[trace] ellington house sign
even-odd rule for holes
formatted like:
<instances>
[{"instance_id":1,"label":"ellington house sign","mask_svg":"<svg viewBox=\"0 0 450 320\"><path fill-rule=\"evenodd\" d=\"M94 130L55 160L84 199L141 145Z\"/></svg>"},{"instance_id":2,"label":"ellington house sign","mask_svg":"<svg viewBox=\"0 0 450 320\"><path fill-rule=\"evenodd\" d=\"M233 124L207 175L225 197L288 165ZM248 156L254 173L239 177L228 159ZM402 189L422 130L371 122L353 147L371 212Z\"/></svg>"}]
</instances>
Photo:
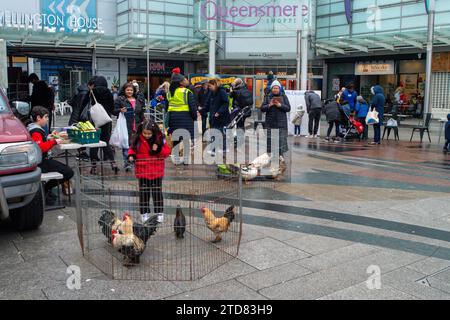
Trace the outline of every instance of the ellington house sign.
<instances>
[{"instance_id":1,"label":"ellington house sign","mask_svg":"<svg viewBox=\"0 0 450 320\"><path fill-rule=\"evenodd\" d=\"M98 31L102 31L102 20L97 17L97 0L41 0L41 13L29 13L7 10L0 10L0 26L5 28L30 29L37 31L41 29L49 29L55 32L63 32Z\"/></svg>"}]
</instances>

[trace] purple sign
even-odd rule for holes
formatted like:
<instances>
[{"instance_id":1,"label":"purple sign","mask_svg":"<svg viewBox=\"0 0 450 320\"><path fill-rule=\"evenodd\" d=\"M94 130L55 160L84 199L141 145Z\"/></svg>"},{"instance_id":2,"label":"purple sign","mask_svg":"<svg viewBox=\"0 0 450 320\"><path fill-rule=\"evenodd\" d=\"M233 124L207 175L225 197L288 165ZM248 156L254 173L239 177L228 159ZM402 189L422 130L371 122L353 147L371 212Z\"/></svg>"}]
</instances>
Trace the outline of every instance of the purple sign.
<instances>
[{"instance_id":1,"label":"purple sign","mask_svg":"<svg viewBox=\"0 0 450 320\"><path fill-rule=\"evenodd\" d=\"M214 0L206 0L201 7L201 16L208 21L218 21L233 25L234 26L248 28L258 25L263 18L270 18L274 19L279 18L295 18L299 15L304 16L308 16L308 8L305 4L301 6L297 5L284 5L284 6L272 4L268 4L257 6L253 5L233 6L229 7L220 5ZM253 18L252 22L246 23L233 21L233 18L237 18L241 19L246 18Z\"/></svg>"},{"instance_id":2,"label":"purple sign","mask_svg":"<svg viewBox=\"0 0 450 320\"><path fill-rule=\"evenodd\" d=\"M352 22L352 15L351 0L344 0L345 2L345 12L348 24L351 24Z\"/></svg>"}]
</instances>

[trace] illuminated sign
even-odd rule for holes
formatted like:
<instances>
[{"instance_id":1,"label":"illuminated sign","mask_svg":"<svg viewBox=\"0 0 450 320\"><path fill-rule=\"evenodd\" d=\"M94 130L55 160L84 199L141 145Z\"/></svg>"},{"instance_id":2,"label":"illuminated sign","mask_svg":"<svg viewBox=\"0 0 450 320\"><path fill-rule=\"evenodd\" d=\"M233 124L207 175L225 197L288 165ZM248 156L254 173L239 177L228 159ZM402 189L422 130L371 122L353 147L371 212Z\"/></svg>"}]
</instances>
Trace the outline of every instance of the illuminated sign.
<instances>
[{"instance_id":1,"label":"illuminated sign","mask_svg":"<svg viewBox=\"0 0 450 320\"><path fill-rule=\"evenodd\" d=\"M388 62L378 63L356 63L355 66L355 75L386 75L395 74L394 61L386 61Z\"/></svg>"}]
</instances>

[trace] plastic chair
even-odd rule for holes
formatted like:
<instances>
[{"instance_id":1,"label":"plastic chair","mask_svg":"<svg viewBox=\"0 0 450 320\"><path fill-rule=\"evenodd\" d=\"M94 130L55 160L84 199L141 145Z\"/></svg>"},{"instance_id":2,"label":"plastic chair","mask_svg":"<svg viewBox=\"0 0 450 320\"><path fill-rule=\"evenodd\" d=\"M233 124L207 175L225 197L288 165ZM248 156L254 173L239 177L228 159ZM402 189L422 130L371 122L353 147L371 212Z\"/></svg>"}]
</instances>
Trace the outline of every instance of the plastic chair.
<instances>
[{"instance_id":1,"label":"plastic chair","mask_svg":"<svg viewBox=\"0 0 450 320\"><path fill-rule=\"evenodd\" d=\"M423 134L424 136L425 130L428 134L429 141L431 144L431 139L430 135L429 128L431 121L432 114L431 113L427 113L425 118L425 122L421 121L418 126L417 126L412 129L412 133L410 141L411 143L415 131L419 131L420 133L420 141L422 144L423 138Z\"/></svg>"}]
</instances>

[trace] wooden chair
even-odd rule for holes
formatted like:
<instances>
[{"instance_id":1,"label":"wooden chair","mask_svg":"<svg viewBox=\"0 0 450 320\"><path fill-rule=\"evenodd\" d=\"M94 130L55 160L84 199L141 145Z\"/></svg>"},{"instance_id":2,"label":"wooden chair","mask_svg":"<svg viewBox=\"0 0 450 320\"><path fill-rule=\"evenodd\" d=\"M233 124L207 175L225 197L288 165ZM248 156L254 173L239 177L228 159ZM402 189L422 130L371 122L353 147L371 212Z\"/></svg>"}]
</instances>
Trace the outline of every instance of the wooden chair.
<instances>
[{"instance_id":1,"label":"wooden chair","mask_svg":"<svg viewBox=\"0 0 450 320\"><path fill-rule=\"evenodd\" d=\"M431 121L432 114L431 113L427 113L425 116L425 121L421 120L419 123L419 125L413 128L411 137L410 142L412 141L415 131L419 131L420 133L420 141L422 144L424 132L427 132L429 140L430 144L431 143L431 139L430 135L429 128Z\"/></svg>"}]
</instances>

